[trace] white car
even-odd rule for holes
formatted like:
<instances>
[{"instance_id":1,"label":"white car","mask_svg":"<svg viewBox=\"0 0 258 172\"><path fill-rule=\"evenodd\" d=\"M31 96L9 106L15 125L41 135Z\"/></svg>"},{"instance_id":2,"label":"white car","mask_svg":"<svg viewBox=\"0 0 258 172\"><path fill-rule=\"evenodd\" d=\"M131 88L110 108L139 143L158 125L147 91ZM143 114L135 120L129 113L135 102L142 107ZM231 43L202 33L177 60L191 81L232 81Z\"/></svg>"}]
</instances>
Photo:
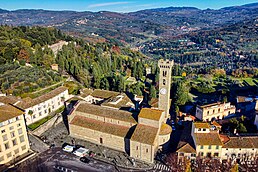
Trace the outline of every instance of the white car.
<instances>
[{"instance_id":1,"label":"white car","mask_svg":"<svg viewBox=\"0 0 258 172\"><path fill-rule=\"evenodd\" d=\"M63 151L69 152L73 152L74 147L69 145L65 145L67 146L63 147Z\"/></svg>"},{"instance_id":2,"label":"white car","mask_svg":"<svg viewBox=\"0 0 258 172\"><path fill-rule=\"evenodd\" d=\"M82 147L80 147L80 148L74 151L73 154L74 154L80 157L86 156L89 151L90 150Z\"/></svg>"}]
</instances>

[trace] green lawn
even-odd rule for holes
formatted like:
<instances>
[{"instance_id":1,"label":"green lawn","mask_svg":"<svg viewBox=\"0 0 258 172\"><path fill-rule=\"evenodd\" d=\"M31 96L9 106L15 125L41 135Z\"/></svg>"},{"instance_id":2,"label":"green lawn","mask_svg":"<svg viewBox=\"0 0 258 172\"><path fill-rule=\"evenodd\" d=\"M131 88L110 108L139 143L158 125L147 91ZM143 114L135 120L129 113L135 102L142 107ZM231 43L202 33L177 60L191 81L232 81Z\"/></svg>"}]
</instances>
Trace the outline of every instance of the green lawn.
<instances>
[{"instance_id":1,"label":"green lawn","mask_svg":"<svg viewBox=\"0 0 258 172\"><path fill-rule=\"evenodd\" d=\"M54 116L48 116L32 124L28 125L28 127L30 130L34 130L39 127L39 126L43 124L53 117Z\"/></svg>"},{"instance_id":2,"label":"green lawn","mask_svg":"<svg viewBox=\"0 0 258 172\"><path fill-rule=\"evenodd\" d=\"M43 124L49 120L57 114L63 112L65 110L65 106L63 106L61 107L55 111L55 113L51 115L47 116L44 118L32 124L28 125L28 127L30 130L34 130L39 127L39 126Z\"/></svg>"},{"instance_id":3,"label":"green lawn","mask_svg":"<svg viewBox=\"0 0 258 172\"><path fill-rule=\"evenodd\" d=\"M249 78L239 78L231 77L232 80L237 80L241 83L243 83L245 81L251 86L255 86L256 85L254 81L254 79L257 83L258 81L258 80L253 78L247 77Z\"/></svg>"}]
</instances>

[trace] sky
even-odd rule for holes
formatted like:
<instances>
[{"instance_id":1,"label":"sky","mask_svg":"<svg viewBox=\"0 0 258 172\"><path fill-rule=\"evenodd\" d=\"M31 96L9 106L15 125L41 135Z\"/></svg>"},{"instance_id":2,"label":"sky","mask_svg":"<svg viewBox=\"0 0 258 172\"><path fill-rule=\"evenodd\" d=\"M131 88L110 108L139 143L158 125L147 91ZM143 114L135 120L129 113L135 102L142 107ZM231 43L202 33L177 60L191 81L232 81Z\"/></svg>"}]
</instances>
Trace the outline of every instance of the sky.
<instances>
[{"instance_id":1,"label":"sky","mask_svg":"<svg viewBox=\"0 0 258 172\"><path fill-rule=\"evenodd\" d=\"M158 8L163 7L168 7L172 6L177 7L196 7L201 9L205 9L209 8L213 9L217 9L230 6L243 5L245 4L258 2L258 0L0 0L0 8L9 10L24 9L34 9L57 10L62 10L85 11L106 11L125 12L129 12L136 11L144 9Z\"/></svg>"}]
</instances>

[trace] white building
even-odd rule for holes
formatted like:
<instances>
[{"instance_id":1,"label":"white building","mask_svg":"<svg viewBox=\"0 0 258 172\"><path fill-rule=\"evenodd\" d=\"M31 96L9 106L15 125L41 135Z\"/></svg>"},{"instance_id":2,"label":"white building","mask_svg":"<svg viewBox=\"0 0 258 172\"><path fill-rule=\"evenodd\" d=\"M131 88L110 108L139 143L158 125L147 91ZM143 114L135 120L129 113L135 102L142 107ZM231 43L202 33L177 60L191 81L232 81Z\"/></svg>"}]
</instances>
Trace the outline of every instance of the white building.
<instances>
[{"instance_id":1,"label":"white building","mask_svg":"<svg viewBox=\"0 0 258 172\"><path fill-rule=\"evenodd\" d=\"M37 121L47 116L49 113L54 111L58 109L64 105L64 101L65 101L69 99L68 88L61 86L45 94L34 99L30 98L29 97L22 100L21 102L17 103L17 107L21 108L21 109L25 110L25 114L26 124L28 125Z\"/></svg>"},{"instance_id":2,"label":"white building","mask_svg":"<svg viewBox=\"0 0 258 172\"><path fill-rule=\"evenodd\" d=\"M258 137L256 136L238 136L234 137L228 137L228 141L225 142L222 148L222 154L221 158L224 159L229 159L233 160L242 161L254 160L254 158L258 156Z\"/></svg>"},{"instance_id":3,"label":"white building","mask_svg":"<svg viewBox=\"0 0 258 172\"><path fill-rule=\"evenodd\" d=\"M196 117L201 120L206 121L210 121L214 119L221 119L231 114L234 114L236 110L236 108L235 106L230 104L230 102L226 103L222 103L218 102L219 103L215 103L201 106L197 106L196 109Z\"/></svg>"}]
</instances>

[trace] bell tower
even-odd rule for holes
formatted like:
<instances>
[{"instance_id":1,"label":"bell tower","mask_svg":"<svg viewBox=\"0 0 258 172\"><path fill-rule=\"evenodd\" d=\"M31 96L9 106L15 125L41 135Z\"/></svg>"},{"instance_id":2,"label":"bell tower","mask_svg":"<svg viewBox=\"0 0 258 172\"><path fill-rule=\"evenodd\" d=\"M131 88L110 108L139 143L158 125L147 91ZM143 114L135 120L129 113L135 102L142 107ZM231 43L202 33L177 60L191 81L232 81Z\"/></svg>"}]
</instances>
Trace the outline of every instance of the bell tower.
<instances>
[{"instance_id":1,"label":"bell tower","mask_svg":"<svg viewBox=\"0 0 258 172\"><path fill-rule=\"evenodd\" d=\"M159 97L158 108L165 111L165 119L169 118L170 100L170 94L171 82L171 78L172 68L174 64L174 61L164 60L165 59L161 59L158 61L158 65L160 69L159 80Z\"/></svg>"}]
</instances>

